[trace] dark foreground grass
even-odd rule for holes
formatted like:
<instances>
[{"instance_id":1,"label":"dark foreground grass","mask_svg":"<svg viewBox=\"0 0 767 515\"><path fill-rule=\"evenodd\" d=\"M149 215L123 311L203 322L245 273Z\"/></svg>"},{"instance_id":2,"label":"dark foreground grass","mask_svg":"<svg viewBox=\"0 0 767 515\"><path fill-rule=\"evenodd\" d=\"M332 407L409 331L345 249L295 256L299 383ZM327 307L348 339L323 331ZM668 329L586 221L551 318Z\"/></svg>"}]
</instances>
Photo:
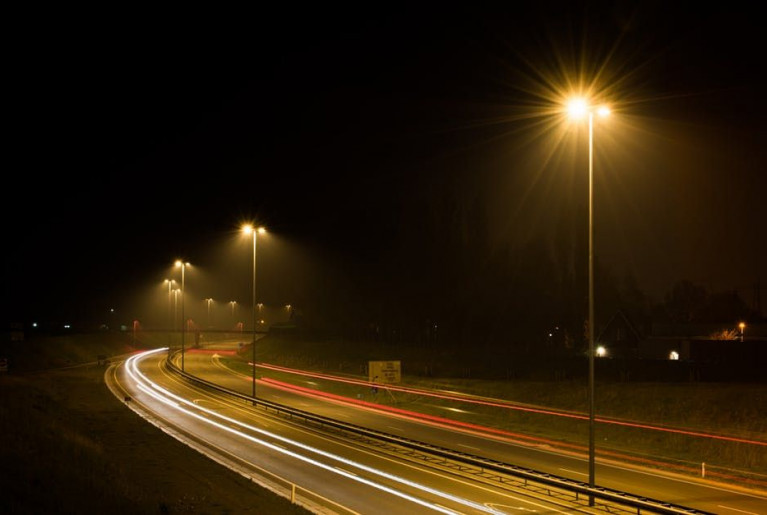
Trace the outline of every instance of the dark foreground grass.
<instances>
[{"instance_id":1,"label":"dark foreground grass","mask_svg":"<svg viewBox=\"0 0 767 515\"><path fill-rule=\"evenodd\" d=\"M296 514L308 512L194 451L145 421L115 398L104 383L105 367L91 361L99 354L114 355L135 350L127 339L102 335L79 345L76 338L26 342L24 358L12 353L11 371L0 376L0 514L74 513L79 514L159 514L170 513L221 514ZM20 363L21 371L12 366ZM70 368L50 368L63 365Z\"/></svg>"}]
</instances>

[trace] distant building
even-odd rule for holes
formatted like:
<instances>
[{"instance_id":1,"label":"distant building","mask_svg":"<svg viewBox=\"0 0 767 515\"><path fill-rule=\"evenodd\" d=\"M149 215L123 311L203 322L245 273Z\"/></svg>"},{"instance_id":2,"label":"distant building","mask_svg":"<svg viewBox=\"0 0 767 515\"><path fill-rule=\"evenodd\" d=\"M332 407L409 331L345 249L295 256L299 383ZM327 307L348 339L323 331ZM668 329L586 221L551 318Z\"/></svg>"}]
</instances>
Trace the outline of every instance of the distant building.
<instances>
[{"instance_id":1,"label":"distant building","mask_svg":"<svg viewBox=\"0 0 767 515\"><path fill-rule=\"evenodd\" d=\"M656 375L668 378L676 377L682 380L728 380L767 381L767 328L767 324L752 324L744 328L742 342L740 329L732 324L674 324L652 325L652 334L643 335L624 313L618 312L609 321L594 343L598 350L603 349L598 355L614 364L604 366L622 367L624 375L628 370L633 378L649 375L653 369Z\"/></svg>"},{"instance_id":2,"label":"distant building","mask_svg":"<svg viewBox=\"0 0 767 515\"><path fill-rule=\"evenodd\" d=\"M640 357L640 344L645 338L639 331L635 325L624 312L618 311L608 322L600 334L596 337L595 344L604 347L606 356L619 358Z\"/></svg>"}]
</instances>

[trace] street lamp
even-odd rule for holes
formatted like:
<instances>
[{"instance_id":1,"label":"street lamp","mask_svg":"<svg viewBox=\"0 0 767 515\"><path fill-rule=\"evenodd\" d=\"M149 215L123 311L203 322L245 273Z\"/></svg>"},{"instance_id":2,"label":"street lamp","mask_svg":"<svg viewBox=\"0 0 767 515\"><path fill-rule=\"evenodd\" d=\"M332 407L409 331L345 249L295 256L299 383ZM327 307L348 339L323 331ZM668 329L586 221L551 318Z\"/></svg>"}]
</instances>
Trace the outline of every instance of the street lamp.
<instances>
[{"instance_id":1,"label":"street lamp","mask_svg":"<svg viewBox=\"0 0 767 515\"><path fill-rule=\"evenodd\" d=\"M211 298L210 298L205 299L205 300L207 304L207 325L209 329L211 327L210 320L210 310L211 302L214 300Z\"/></svg>"},{"instance_id":2,"label":"street lamp","mask_svg":"<svg viewBox=\"0 0 767 515\"><path fill-rule=\"evenodd\" d=\"M181 308L182 312L181 316L182 320L181 337L181 359L182 367L181 365L182 372L184 371L185 359L185 348L184 350L185 342L185 321L184 308L185 300L184 302L185 280L185 268L190 265L190 263L177 260L174 265L181 268L182 279L181 286Z\"/></svg>"},{"instance_id":3,"label":"street lamp","mask_svg":"<svg viewBox=\"0 0 767 515\"><path fill-rule=\"evenodd\" d=\"M173 324L173 332L175 333L176 329L176 325L178 318L178 294L180 293L180 289L177 288L173 290L174 298L174 312L173 317L174 315Z\"/></svg>"},{"instance_id":4,"label":"street lamp","mask_svg":"<svg viewBox=\"0 0 767 515\"><path fill-rule=\"evenodd\" d=\"M164 281L168 286L168 302L169 300L168 314L170 323L169 327L171 331L174 325L173 320L174 320L173 315L172 291L172 287L176 280L170 279L165 279ZM170 349L171 334L169 331L169 351Z\"/></svg>"},{"instance_id":5,"label":"street lamp","mask_svg":"<svg viewBox=\"0 0 767 515\"><path fill-rule=\"evenodd\" d=\"M588 352L589 364L589 377L588 381L589 399L589 485L591 489L595 487L595 449L594 426L595 420L594 365L595 350L594 345L594 275L593 268L594 264L593 239L593 128L594 114L604 117L609 115L611 110L606 106L592 106L585 98L576 98L569 101L567 108L569 115L575 119L581 119L587 115L589 128L589 168L588 172L589 190L588 243L588 330L589 348ZM594 506L594 499L591 495L589 505Z\"/></svg>"},{"instance_id":6,"label":"street lamp","mask_svg":"<svg viewBox=\"0 0 767 515\"><path fill-rule=\"evenodd\" d=\"M243 233L248 234L252 234L253 248L253 272L252 285L253 317L252 355L252 378L253 382L252 389L252 395L255 401L256 393L256 353L255 349L256 345L257 305L256 298L256 260L257 234L263 234L267 231L262 227L254 228L252 225L248 224L242 227Z\"/></svg>"}]
</instances>

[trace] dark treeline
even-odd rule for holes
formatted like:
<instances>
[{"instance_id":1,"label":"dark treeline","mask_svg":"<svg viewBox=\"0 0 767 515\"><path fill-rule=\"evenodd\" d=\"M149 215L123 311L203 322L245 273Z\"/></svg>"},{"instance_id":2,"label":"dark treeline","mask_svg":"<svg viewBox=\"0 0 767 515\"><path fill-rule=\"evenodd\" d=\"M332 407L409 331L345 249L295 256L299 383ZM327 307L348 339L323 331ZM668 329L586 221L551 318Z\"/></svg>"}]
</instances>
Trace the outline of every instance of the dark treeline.
<instances>
[{"instance_id":1,"label":"dark treeline","mask_svg":"<svg viewBox=\"0 0 767 515\"><path fill-rule=\"evenodd\" d=\"M325 296L306 301L296 313L305 328L328 336L395 344L452 348L472 347L557 352L581 352L587 346L588 290L587 254L578 242L554 244L542 239L533 239L521 247L508 246L488 252L478 240L456 231L455 237L429 244L420 252L393 251L369 267L347 268L334 279L325 279ZM651 336L653 324L718 324L736 326L739 321L758 322L761 315L750 308L737 291L710 291L705 287L684 279L677 281L662 299L653 299L644 292L636 277L631 272L618 272L596 259L594 278L596 335L618 311L628 317L643 335ZM371 277L370 268L386 272Z\"/></svg>"}]
</instances>

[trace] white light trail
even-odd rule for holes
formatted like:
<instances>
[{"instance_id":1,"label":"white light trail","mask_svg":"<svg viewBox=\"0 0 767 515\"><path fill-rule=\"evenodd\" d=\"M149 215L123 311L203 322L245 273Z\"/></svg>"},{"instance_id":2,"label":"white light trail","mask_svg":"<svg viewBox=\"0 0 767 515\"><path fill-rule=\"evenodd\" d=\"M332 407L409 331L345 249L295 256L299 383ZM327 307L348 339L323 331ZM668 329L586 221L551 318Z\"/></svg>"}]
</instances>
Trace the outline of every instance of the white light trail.
<instances>
[{"instance_id":1,"label":"white light trail","mask_svg":"<svg viewBox=\"0 0 767 515\"><path fill-rule=\"evenodd\" d=\"M328 458L369 473L483 512L499 515L504 513L486 506L394 475L310 446L250 425L195 404L191 401L174 394L148 379L138 368L138 363L143 359L155 353L167 350L167 348L160 348L135 355L126 361L126 369L130 378L134 380L139 389L159 401L194 418L252 442L345 477L440 512L452 514L456 512L410 495L387 486L335 467L327 465L316 460L247 434L234 427L228 426L189 410L183 406L188 406L241 428L246 429L300 448L306 451Z\"/></svg>"}]
</instances>

